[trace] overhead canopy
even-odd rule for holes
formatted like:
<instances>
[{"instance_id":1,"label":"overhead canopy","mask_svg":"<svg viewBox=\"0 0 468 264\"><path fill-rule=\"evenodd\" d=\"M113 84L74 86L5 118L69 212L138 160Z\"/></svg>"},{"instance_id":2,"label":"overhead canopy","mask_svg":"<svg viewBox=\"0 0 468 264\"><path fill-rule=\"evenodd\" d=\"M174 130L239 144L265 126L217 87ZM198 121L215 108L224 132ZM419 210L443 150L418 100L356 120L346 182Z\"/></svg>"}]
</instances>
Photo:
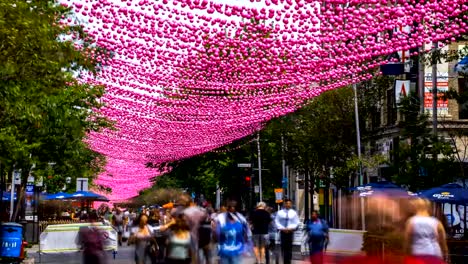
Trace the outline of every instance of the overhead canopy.
<instances>
[{"instance_id":1,"label":"overhead canopy","mask_svg":"<svg viewBox=\"0 0 468 264\"><path fill-rule=\"evenodd\" d=\"M71 0L71 4L90 37L96 40L96 45L113 56L107 61L99 53L92 58L105 65L96 75L79 74L83 82L106 85L106 93L101 100L105 105L100 112L115 122L118 129L89 134L89 142L93 149L107 156L106 171L100 175L95 183L113 189L112 200L121 200L137 195L140 189L151 186L151 179L161 172L145 167L148 162L159 163L181 159L212 150L256 132L269 120L295 111L312 98L328 90L371 79L380 65L388 63L381 58L399 51L408 51L426 43L441 42L466 32L467 28L457 16L467 11L466 0L405 1L378 1L372 0L350 1L256 1L194 0L149 1L93 0L85 1ZM63 23L75 23L75 18L64 18ZM405 52L408 57L415 55ZM412 27L416 24L425 26Z\"/></svg>"}]
</instances>

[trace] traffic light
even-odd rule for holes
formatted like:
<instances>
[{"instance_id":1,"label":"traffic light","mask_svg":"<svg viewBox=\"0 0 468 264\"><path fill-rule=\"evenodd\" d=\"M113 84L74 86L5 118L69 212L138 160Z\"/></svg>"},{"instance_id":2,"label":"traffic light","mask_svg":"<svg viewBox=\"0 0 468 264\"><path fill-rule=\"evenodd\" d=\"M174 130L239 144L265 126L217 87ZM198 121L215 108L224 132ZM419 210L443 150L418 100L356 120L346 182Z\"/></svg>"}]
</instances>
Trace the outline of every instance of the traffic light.
<instances>
[{"instance_id":1,"label":"traffic light","mask_svg":"<svg viewBox=\"0 0 468 264\"><path fill-rule=\"evenodd\" d=\"M245 181L246 183L250 183L251 179L251 177L249 176L245 176Z\"/></svg>"}]
</instances>

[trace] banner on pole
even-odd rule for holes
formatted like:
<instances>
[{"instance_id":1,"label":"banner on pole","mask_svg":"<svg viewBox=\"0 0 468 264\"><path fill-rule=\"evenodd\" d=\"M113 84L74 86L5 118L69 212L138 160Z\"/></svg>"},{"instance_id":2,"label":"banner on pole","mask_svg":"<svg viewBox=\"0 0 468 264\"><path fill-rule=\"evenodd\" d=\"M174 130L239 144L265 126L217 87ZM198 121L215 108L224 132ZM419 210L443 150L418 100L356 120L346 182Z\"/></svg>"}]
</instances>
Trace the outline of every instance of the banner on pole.
<instances>
[{"instance_id":1,"label":"banner on pole","mask_svg":"<svg viewBox=\"0 0 468 264\"><path fill-rule=\"evenodd\" d=\"M410 92L410 80L396 80L395 83L395 96L396 104L398 104L400 103L402 98L407 97Z\"/></svg>"}]
</instances>

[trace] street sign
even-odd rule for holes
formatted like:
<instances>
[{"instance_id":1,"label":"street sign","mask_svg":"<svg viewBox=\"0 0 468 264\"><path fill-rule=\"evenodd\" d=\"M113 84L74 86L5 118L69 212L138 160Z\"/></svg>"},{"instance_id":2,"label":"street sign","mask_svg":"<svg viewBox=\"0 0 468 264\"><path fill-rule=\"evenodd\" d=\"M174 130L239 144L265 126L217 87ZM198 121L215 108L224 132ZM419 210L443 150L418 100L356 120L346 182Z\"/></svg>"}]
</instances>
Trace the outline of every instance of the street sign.
<instances>
[{"instance_id":1,"label":"street sign","mask_svg":"<svg viewBox=\"0 0 468 264\"><path fill-rule=\"evenodd\" d=\"M288 178L287 177L283 177L282 182L282 188L285 189L287 188L288 184Z\"/></svg>"},{"instance_id":2,"label":"street sign","mask_svg":"<svg viewBox=\"0 0 468 264\"><path fill-rule=\"evenodd\" d=\"M30 194L34 194L34 184L27 184L26 187L25 191L27 195Z\"/></svg>"},{"instance_id":3,"label":"street sign","mask_svg":"<svg viewBox=\"0 0 468 264\"><path fill-rule=\"evenodd\" d=\"M76 191L88 191L88 178L77 178L76 181Z\"/></svg>"},{"instance_id":4,"label":"street sign","mask_svg":"<svg viewBox=\"0 0 468 264\"><path fill-rule=\"evenodd\" d=\"M14 178L14 182L16 185L20 185L21 183L21 170L15 170L13 174Z\"/></svg>"},{"instance_id":5,"label":"street sign","mask_svg":"<svg viewBox=\"0 0 468 264\"><path fill-rule=\"evenodd\" d=\"M36 186L39 187L43 187L43 177L41 176L37 179Z\"/></svg>"},{"instance_id":6,"label":"street sign","mask_svg":"<svg viewBox=\"0 0 468 264\"><path fill-rule=\"evenodd\" d=\"M283 189L281 188L276 188L278 189L274 189L275 195L276 203L278 203L278 204L283 202Z\"/></svg>"},{"instance_id":7,"label":"street sign","mask_svg":"<svg viewBox=\"0 0 468 264\"><path fill-rule=\"evenodd\" d=\"M236 165L240 168L251 168L252 166L252 164L250 163L239 163Z\"/></svg>"},{"instance_id":8,"label":"street sign","mask_svg":"<svg viewBox=\"0 0 468 264\"><path fill-rule=\"evenodd\" d=\"M261 192L260 191L260 189L258 185L257 184L254 188L254 192L257 193Z\"/></svg>"}]
</instances>

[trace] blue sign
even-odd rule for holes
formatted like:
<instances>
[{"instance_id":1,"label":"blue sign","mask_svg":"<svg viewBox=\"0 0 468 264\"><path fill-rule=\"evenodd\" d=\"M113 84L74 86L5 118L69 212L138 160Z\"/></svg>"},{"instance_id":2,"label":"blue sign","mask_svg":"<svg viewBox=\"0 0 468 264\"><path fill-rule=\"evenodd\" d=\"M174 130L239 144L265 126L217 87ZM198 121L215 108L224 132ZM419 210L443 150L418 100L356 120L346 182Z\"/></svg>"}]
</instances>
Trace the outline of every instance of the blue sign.
<instances>
[{"instance_id":1,"label":"blue sign","mask_svg":"<svg viewBox=\"0 0 468 264\"><path fill-rule=\"evenodd\" d=\"M285 190L287 188L288 182L288 178L287 177L283 177L282 182L282 186Z\"/></svg>"},{"instance_id":2,"label":"blue sign","mask_svg":"<svg viewBox=\"0 0 468 264\"><path fill-rule=\"evenodd\" d=\"M34 184L27 184L26 187L26 191L25 189L26 194L33 194L34 192Z\"/></svg>"}]
</instances>

